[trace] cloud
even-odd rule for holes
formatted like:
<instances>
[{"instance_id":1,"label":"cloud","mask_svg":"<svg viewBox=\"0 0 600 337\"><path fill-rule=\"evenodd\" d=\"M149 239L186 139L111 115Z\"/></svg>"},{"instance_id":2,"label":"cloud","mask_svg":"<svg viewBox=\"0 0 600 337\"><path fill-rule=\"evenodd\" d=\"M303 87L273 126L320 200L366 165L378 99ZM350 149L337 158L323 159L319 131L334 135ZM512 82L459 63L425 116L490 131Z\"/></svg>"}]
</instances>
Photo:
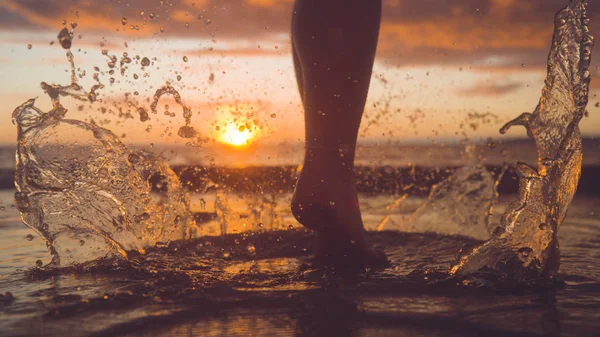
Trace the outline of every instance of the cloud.
<instances>
[{"instance_id":1,"label":"cloud","mask_svg":"<svg viewBox=\"0 0 600 337\"><path fill-rule=\"evenodd\" d=\"M287 5L293 2L293 0L283 0L285 1L277 0L246 0L246 1L250 6L261 7L270 8L274 7L278 5L283 5L287 7Z\"/></svg>"},{"instance_id":2,"label":"cloud","mask_svg":"<svg viewBox=\"0 0 600 337\"><path fill-rule=\"evenodd\" d=\"M105 4L85 1L77 7L72 3L56 0L25 0L21 1L13 0L4 0L0 7L0 20L9 17L13 17L8 23L8 27L14 28L13 21L21 22L20 28L24 29L39 28L54 29L57 31L63 27L63 19L68 25L72 22L83 23L92 30L110 32L110 29L119 29L118 24L122 25L122 18L116 11L112 10L113 6L105 6ZM142 22L143 28L156 28L150 23ZM133 25L135 30L135 22L127 23Z\"/></svg>"},{"instance_id":3,"label":"cloud","mask_svg":"<svg viewBox=\"0 0 600 337\"><path fill-rule=\"evenodd\" d=\"M521 83L515 82L505 83L483 82L479 82L472 86L459 89L457 93L462 96L499 96L511 93L525 86Z\"/></svg>"},{"instance_id":4,"label":"cloud","mask_svg":"<svg viewBox=\"0 0 600 337\"><path fill-rule=\"evenodd\" d=\"M207 48L187 51L184 53L188 56L204 56L239 57L257 57L280 56L288 56L291 52L291 47L288 45L283 45L281 46L271 44L267 46L245 47L228 48L226 49L217 47L215 48Z\"/></svg>"},{"instance_id":5,"label":"cloud","mask_svg":"<svg viewBox=\"0 0 600 337\"><path fill-rule=\"evenodd\" d=\"M377 57L393 66L420 65L467 65L484 69L506 69L524 64L533 67L543 67L551 40L554 14L566 4L567 0L462 0L450 1L428 0L384 0L383 16ZM0 29L13 30L15 26L25 30L57 31L63 27L61 20L77 22L81 31L103 34L110 41L111 36L143 38L166 38L177 37L211 39L218 43L236 40L250 41L255 45L289 36L291 23L293 0L173 0L164 2L140 0L110 1L110 5L103 1L84 0L77 2L54 0L5 0L0 3ZM600 24L593 24L596 17L600 20L600 1L590 1L588 10L592 23L592 33L600 37ZM484 62L495 57L509 60L502 64ZM122 25L122 18L126 18L126 24Z\"/></svg>"}]
</instances>

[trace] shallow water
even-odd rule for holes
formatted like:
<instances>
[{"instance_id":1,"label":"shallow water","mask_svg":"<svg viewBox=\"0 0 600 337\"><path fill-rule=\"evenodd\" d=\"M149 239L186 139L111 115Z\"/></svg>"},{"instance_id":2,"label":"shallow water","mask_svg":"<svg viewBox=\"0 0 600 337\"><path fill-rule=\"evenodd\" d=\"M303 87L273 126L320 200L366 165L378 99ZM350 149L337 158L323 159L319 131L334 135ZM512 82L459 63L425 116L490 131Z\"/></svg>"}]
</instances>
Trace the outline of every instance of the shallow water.
<instances>
[{"instance_id":1,"label":"shallow water","mask_svg":"<svg viewBox=\"0 0 600 337\"><path fill-rule=\"evenodd\" d=\"M27 241L28 229L19 222L17 209L11 207L13 191L1 191L0 196L6 209L0 212L0 224L4 234L0 240L0 290L11 292L14 298L0 300L0 335L92 336L109 335L154 336L238 336L257 335L298 336L321 335L376 336L473 336L485 333L494 336L594 336L599 328L600 282L600 198L596 196L576 196L559 236L563 255L560 276L564 283L542 287L514 287L509 284L479 288L473 282L463 283L439 271L447 271L459 248L479 241L458 236L383 231L371 234L377 246L385 250L391 261L391 266L385 269L342 275L335 271L318 269L311 264L312 236L299 228L249 232L229 235L225 238L218 236L218 223L206 222L203 228L216 234L183 244L175 243L132 258L134 263L94 267L84 273L80 270L44 271L35 269L35 260L50 261L50 256L39 237ZM385 214L391 197L386 195L366 196L362 198L367 227L374 229ZM395 216L409 216L423 200L418 198L395 210ZM276 198L284 227L290 215L284 211L289 195ZM494 212L494 219L502 213L511 197L502 197ZM229 205L240 215L248 213L247 207L242 202L233 202ZM207 199L206 213L214 210L209 196L201 196Z\"/></svg>"}]
</instances>

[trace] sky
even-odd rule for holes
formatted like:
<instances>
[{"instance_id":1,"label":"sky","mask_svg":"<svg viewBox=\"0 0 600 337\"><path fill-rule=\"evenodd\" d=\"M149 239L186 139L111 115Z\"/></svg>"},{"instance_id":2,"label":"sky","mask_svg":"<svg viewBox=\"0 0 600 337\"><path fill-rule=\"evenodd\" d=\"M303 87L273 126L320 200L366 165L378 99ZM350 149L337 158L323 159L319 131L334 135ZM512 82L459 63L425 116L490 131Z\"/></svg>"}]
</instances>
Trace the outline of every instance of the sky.
<instances>
[{"instance_id":1,"label":"sky","mask_svg":"<svg viewBox=\"0 0 600 337\"><path fill-rule=\"evenodd\" d=\"M16 128L11 122L12 111L26 100L37 97L36 105L48 111L50 102L41 89L40 82L69 84L69 64L56 37L61 29L76 23L73 51L79 82L88 89L95 83L94 72L105 87L98 91L98 102L91 104L62 99L69 110L67 117L89 121L110 129L127 143L163 143L184 144L190 141L177 137L177 130L183 123L182 110L168 96L159 101L157 114L150 114L151 121L139 121L137 107L149 108L156 90L168 83L180 92L182 99L193 111L192 123L204 142L239 142L240 133L252 136L251 143L303 141L303 114L293 72L290 41L291 0L104 0L1 0L0 8L0 144L15 144ZM384 0L383 16L372 82L361 130L361 141L432 141L499 138L499 126L521 113L533 110L538 102L545 75L545 65L552 34L554 14L567 4L568 0ZM580 124L584 136L600 136L600 109L594 106L600 99L600 70L593 61L589 114ZM588 11L593 35L600 36L600 2L591 0ZM119 60L111 75L108 63L112 54ZM524 130L514 129L507 137L525 137ZM121 68L118 62L125 57L132 59ZM141 66L144 56L150 60L149 66Z\"/></svg>"}]
</instances>

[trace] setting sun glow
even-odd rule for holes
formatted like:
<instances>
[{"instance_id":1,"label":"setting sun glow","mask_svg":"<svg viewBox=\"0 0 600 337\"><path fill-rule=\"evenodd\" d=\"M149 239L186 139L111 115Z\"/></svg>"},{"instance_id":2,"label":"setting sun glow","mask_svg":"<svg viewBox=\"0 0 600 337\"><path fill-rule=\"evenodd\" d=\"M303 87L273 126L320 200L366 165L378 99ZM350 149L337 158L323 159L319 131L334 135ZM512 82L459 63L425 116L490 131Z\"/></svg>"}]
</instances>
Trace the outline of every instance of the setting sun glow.
<instances>
[{"instance_id":1,"label":"setting sun glow","mask_svg":"<svg viewBox=\"0 0 600 337\"><path fill-rule=\"evenodd\" d=\"M229 123L225 128L219 138L221 142L231 145L236 146L243 146L249 144L254 137L254 133L249 130L243 126L237 126L233 123Z\"/></svg>"}]
</instances>

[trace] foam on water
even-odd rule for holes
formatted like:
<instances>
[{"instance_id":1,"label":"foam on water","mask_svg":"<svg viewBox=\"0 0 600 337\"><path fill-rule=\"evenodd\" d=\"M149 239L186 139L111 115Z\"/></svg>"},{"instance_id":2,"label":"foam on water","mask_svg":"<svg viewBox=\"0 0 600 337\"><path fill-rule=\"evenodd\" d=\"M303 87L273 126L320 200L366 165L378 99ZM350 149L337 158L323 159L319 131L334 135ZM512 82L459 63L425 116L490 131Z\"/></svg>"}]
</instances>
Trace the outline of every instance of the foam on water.
<instances>
[{"instance_id":1,"label":"foam on water","mask_svg":"<svg viewBox=\"0 0 600 337\"><path fill-rule=\"evenodd\" d=\"M589 67L593 42L588 26L589 20L586 16L586 2L581 0L571 0L568 6L555 16L555 27L552 44L548 59L548 73L539 103L533 113L525 113L505 125L499 132L504 133L513 125L522 125L526 127L529 136L535 141L538 159L537 170L522 163L517 163L517 171L520 177L518 199L509 205L491 239L483 244L463 253L451 270L452 275L466 275L484 272L500 273L518 279L536 279L555 275L558 270L560 257L557 233L563 221L576 190L581 170L582 156L581 137L578 125L584 115L588 99L590 76Z\"/></svg>"}]
</instances>

